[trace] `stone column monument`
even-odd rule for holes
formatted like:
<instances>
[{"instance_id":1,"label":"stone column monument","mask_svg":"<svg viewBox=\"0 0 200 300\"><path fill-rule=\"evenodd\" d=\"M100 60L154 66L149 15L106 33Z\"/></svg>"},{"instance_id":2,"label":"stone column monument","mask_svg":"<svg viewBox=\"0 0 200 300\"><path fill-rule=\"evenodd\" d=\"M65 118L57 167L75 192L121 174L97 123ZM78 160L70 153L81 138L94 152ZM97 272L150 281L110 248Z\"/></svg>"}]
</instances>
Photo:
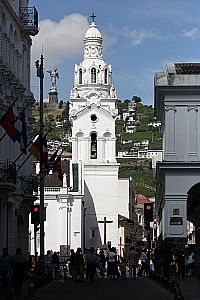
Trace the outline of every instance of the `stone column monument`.
<instances>
[{"instance_id":1,"label":"stone column monument","mask_svg":"<svg viewBox=\"0 0 200 300\"><path fill-rule=\"evenodd\" d=\"M56 108L58 105L58 95L56 81L57 77L59 80L59 77L58 72L56 67L54 67L54 68L48 71L46 71L50 74L51 80L51 86L49 94L49 106L53 108Z\"/></svg>"}]
</instances>

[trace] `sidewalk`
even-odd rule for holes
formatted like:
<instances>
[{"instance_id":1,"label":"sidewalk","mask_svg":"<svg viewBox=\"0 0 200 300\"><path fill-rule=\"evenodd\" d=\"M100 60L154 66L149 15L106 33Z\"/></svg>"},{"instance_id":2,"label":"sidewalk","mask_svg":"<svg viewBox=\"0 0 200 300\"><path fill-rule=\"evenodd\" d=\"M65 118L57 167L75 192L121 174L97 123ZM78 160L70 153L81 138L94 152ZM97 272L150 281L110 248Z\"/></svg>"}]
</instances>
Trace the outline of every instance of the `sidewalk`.
<instances>
[{"instance_id":1,"label":"sidewalk","mask_svg":"<svg viewBox=\"0 0 200 300\"><path fill-rule=\"evenodd\" d=\"M190 276L192 277L187 277L183 279L178 280L177 282L178 282L182 292L183 297L184 295L184 300L199 300L200 298L200 281L194 276Z\"/></svg>"}]
</instances>

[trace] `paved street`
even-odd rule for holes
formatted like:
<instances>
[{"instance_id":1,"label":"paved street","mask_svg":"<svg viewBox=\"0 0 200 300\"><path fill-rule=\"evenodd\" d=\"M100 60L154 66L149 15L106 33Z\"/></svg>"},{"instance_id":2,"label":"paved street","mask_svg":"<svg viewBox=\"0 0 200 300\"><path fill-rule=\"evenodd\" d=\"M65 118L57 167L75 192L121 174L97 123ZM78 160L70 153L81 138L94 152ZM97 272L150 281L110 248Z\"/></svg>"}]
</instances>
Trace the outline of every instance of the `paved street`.
<instances>
[{"instance_id":1,"label":"paved street","mask_svg":"<svg viewBox=\"0 0 200 300\"><path fill-rule=\"evenodd\" d=\"M38 300L53 300L57 299L62 300L74 300L78 299L85 300L96 299L94 300L111 299L120 300L124 298L127 300L139 299L140 300L171 300L175 298L167 291L148 279L142 278L143 279L131 280L127 279L127 280L116 279L116 280L103 279L98 280L93 283L84 281L85 282L76 282L76 283L71 280L67 280L63 283L56 281L49 284L38 292L37 297Z\"/></svg>"}]
</instances>

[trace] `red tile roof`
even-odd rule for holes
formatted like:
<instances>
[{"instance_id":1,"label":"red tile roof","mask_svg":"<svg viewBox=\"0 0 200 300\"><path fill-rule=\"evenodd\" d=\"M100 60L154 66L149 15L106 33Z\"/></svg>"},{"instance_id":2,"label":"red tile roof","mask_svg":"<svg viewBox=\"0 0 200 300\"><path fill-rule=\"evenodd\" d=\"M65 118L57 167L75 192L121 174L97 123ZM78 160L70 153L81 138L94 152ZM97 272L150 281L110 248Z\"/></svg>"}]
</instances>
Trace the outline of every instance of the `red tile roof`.
<instances>
[{"instance_id":1,"label":"red tile roof","mask_svg":"<svg viewBox=\"0 0 200 300\"><path fill-rule=\"evenodd\" d=\"M135 195L136 199L136 203L138 204L142 204L148 202L150 202L150 200L145 196L141 194L137 194Z\"/></svg>"}]
</instances>

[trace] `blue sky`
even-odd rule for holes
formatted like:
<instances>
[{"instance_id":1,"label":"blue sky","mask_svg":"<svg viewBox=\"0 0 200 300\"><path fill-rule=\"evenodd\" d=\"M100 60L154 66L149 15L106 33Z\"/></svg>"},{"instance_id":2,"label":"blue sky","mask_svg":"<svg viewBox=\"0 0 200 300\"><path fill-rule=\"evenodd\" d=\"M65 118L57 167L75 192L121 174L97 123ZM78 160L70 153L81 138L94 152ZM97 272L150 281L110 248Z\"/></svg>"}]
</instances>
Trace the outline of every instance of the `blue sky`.
<instances>
[{"instance_id":1,"label":"blue sky","mask_svg":"<svg viewBox=\"0 0 200 300\"><path fill-rule=\"evenodd\" d=\"M30 0L30 6L35 5L39 12L40 28L39 34L33 38L32 57L32 75L31 86L36 98L39 98L39 84L34 63L40 56L43 47L45 62L44 98L47 98L50 87L50 76L46 71L55 66L58 68L59 76L57 83L60 100L67 101L73 86L73 77L74 65L80 63L83 59L83 39L91 21L90 15L94 12L97 17L96 23L103 36L103 56L105 61L112 65L113 81L119 100L130 99L135 95L140 96L144 104L154 105L154 89L153 85L155 72L165 70L166 63L175 62L200 62L200 20L199 16L200 6L199 0L114 0L36 0Z\"/></svg>"}]
</instances>

